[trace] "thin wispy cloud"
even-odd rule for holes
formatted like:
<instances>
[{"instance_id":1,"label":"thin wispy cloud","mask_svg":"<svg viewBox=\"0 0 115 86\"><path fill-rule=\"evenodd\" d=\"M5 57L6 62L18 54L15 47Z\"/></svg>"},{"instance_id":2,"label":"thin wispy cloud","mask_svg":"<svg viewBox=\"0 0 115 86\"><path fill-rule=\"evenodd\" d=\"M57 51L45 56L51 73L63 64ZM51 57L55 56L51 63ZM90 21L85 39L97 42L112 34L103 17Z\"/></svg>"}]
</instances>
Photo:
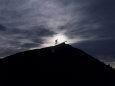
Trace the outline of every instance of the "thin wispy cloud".
<instances>
[{"instance_id":1,"label":"thin wispy cloud","mask_svg":"<svg viewBox=\"0 0 115 86\"><path fill-rule=\"evenodd\" d=\"M83 49L87 52L93 55L100 55L99 51L103 53L101 53L102 55L101 56L105 54L104 51L108 53L108 57L110 54L115 57L114 50L115 49L111 49L111 47L115 47L113 43L115 42L114 37L115 29L115 23L114 25L115 19L114 14L115 14L114 10L115 6L114 7L115 1L101 0L102 1L92 0L22 0L24 1L16 0L0 0L0 49L3 51L0 51L0 57L2 57L18 52L30 49L38 48L48 46L54 45L55 40L55 36L60 35L60 34L65 36L68 42L68 43L73 44L76 48L76 46ZM100 46L103 46L103 49L100 48ZM111 50L112 54L109 52ZM109 47L105 46L109 45Z\"/></svg>"}]
</instances>

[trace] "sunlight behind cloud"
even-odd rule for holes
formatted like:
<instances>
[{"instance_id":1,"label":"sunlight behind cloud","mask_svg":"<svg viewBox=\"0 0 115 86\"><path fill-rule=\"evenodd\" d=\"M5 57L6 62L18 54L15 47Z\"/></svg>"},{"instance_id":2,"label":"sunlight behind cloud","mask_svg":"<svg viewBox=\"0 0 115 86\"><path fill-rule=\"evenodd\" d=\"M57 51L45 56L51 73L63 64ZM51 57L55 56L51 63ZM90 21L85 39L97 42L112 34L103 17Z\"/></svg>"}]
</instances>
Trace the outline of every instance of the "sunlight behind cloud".
<instances>
[{"instance_id":1,"label":"sunlight behind cloud","mask_svg":"<svg viewBox=\"0 0 115 86\"><path fill-rule=\"evenodd\" d=\"M42 39L44 40L44 44L41 45L41 47L43 47L54 46L55 45L55 41L56 39L59 45L61 43L69 40L69 39L66 35L62 34L56 34L51 37L43 37Z\"/></svg>"},{"instance_id":2,"label":"sunlight behind cloud","mask_svg":"<svg viewBox=\"0 0 115 86\"><path fill-rule=\"evenodd\" d=\"M61 34L58 34L54 36L52 40L52 41L57 40L58 43L60 43L64 42L68 40L66 36Z\"/></svg>"},{"instance_id":3,"label":"sunlight behind cloud","mask_svg":"<svg viewBox=\"0 0 115 86\"><path fill-rule=\"evenodd\" d=\"M74 38L70 38L66 35L62 33L60 34L56 34L51 37L52 36L48 37L43 37L42 39L44 40L43 44L40 45L40 47L33 48L31 49L43 48L44 47L55 46L55 40L58 40L58 44L63 43L61 42L66 42L68 44L72 44L80 42L84 40L85 39L79 38L81 37Z\"/></svg>"}]
</instances>

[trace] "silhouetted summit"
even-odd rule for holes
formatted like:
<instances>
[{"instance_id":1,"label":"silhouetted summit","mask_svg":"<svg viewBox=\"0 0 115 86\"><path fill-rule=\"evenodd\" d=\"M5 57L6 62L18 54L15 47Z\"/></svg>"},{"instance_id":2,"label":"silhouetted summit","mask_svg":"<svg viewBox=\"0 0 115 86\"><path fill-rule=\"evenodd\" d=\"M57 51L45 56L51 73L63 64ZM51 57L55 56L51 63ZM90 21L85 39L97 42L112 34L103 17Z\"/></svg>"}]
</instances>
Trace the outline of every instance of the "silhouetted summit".
<instances>
[{"instance_id":1,"label":"silhouetted summit","mask_svg":"<svg viewBox=\"0 0 115 86\"><path fill-rule=\"evenodd\" d=\"M95 58L91 56L79 49L75 48L74 48L70 45L63 43L60 44L55 46L47 47L45 48L32 50L19 53L9 56L5 58L0 61L0 67L2 71L0 71L2 75L1 76L0 80L1 85L7 86L11 86L15 85L20 86L24 85L25 86L35 86L46 85L61 86L66 85L70 86L70 85L74 86L78 85L79 86L87 85L92 86L114 86L115 84L114 80L115 76L115 74L114 70L110 67L101 62Z\"/></svg>"}]
</instances>

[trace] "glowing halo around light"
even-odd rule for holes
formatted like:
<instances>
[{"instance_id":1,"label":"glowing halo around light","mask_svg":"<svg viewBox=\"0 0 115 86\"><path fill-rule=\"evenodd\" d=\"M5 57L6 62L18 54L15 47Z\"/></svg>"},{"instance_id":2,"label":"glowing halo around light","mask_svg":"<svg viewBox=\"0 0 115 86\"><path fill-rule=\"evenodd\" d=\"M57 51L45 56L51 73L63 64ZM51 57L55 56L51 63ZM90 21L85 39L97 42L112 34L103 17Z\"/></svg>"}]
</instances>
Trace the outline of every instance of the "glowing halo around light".
<instances>
[{"instance_id":1,"label":"glowing halo around light","mask_svg":"<svg viewBox=\"0 0 115 86\"><path fill-rule=\"evenodd\" d=\"M52 37L52 41L58 40L56 41L58 41L58 44L64 42L68 40L66 36L62 34L56 34L58 35L54 35L53 39Z\"/></svg>"},{"instance_id":2,"label":"glowing halo around light","mask_svg":"<svg viewBox=\"0 0 115 86\"><path fill-rule=\"evenodd\" d=\"M47 47L56 45L56 40L58 40L57 43L58 44L65 42L67 42L67 44L71 44L76 43L80 41L82 41L82 39L81 38L77 38L77 41L76 38L71 39L73 38L70 39L67 35L66 35L62 33L63 34L60 33L58 34L56 34L52 36L46 37L42 37L42 40L44 40L44 43L40 45L41 46L37 48L40 48Z\"/></svg>"}]
</instances>

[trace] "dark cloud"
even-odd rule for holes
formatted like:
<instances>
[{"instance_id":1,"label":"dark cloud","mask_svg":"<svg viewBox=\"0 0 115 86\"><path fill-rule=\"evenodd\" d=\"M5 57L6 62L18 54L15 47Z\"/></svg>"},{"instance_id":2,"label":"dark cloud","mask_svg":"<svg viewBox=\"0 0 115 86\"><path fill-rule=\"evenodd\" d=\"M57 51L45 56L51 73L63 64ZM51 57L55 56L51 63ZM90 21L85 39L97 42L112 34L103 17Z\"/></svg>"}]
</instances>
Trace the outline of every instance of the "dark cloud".
<instances>
[{"instance_id":1,"label":"dark cloud","mask_svg":"<svg viewBox=\"0 0 115 86\"><path fill-rule=\"evenodd\" d=\"M38 47L38 44L30 43L26 43L21 46L21 47L29 49L28 48Z\"/></svg>"},{"instance_id":2,"label":"dark cloud","mask_svg":"<svg viewBox=\"0 0 115 86\"><path fill-rule=\"evenodd\" d=\"M91 4L84 9L86 9L85 11L85 15L87 15L87 18L83 21L85 22L80 22L80 27L76 27L80 29L78 32L77 30L72 32L72 34L78 34L78 36L81 35L86 38L90 37L95 36L94 39L87 41L82 42L74 45L75 46L81 48L87 52L88 53L94 56L103 61L108 62L108 58L109 59L110 63L115 61L115 44L114 46L115 40L115 28L114 30L115 26L115 16L114 18L115 12L114 10L115 6L115 1L113 0L110 1L106 0L102 0L98 1L95 1ZM91 26L94 25L94 27ZM98 25L100 26L97 26Z\"/></svg>"},{"instance_id":3,"label":"dark cloud","mask_svg":"<svg viewBox=\"0 0 115 86\"><path fill-rule=\"evenodd\" d=\"M0 43L0 47L3 51L0 52L0 56L1 58L6 56L9 55L22 51L23 51L33 48L40 47L41 44L43 44L43 39L42 41L41 37L47 36L51 35L50 36L54 34L54 32L50 31L49 30L42 27L36 26L32 27L34 28L27 29L11 28L7 28L7 30L3 32L3 31L1 32L0 37L1 41Z\"/></svg>"},{"instance_id":4,"label":"dark cloud","mask_svg":"<svg viewBox=\"0 0 115 86\"><path fill-rule=\"evenodd\" d=\"M114 30L115 26L115 21L114 23L115 19L115 16L114 18L115 13L114 9L115 7L114 3L115 5L115 1L113 0L110 1L106 0L102 0L97 2L96 3L91 5L91 8L90 6L88 10L88 14L89 14L91 19L93 19L101 24L101 28L100 26L99 30L100 28L99 32L104 35L107 36L114 37L115 28Z\"/></svg>"},{"instance_id":5,"label":"dark cloud","mask_svg":"<svg viewBox=\"0 0 115 86\"><path fill-rule=\"evenodd\" d=\"M5 31L6 29L6 27L2 25L0 25L0 31Z\"/></svg>"},{"instance_id":6,"label":"dark cloud","mask_svg":"<svg viewBox=\"0 0 115 86\"><path fill-rule=\"evenodd\" d=\"M0 0L0 38L1 42L0 43L0 48L4 51L0 52L1 56L2 57L11 53L30 49L40 47L43 45L48 45L50 39L56 34L63 34L68 37L68 41L71 40L71 43L75 43L73 45L84 50L88 53L95 56L99 59L104 60L108 58L110 58L112 62L115 58L114 50L115 44L114 46L115 38L115 34L114 36L115 30L115 16L114 18L115 12L114 10L115 6L115 1L113 0L110 1L106 0L22 0L24 1L16 0Z\"/></svg>"}]
</instances>

